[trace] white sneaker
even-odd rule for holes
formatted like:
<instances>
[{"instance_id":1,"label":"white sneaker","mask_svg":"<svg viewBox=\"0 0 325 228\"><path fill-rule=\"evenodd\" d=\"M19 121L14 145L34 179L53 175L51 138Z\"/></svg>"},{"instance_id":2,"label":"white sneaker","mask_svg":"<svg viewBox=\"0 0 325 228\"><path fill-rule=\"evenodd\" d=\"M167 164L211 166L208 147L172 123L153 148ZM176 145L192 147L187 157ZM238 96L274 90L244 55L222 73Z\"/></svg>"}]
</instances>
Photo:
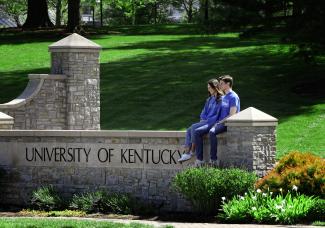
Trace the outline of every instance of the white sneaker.
<instances>
[{"instance_id":1,"label":"white sneaker","mask_svg":"<svg viewBox=\"0 0 325 228\"><path fill-rule=\"evenodd\" d=\"M220 161L218 160L211 160L210 158L209 164L210 166L215 167L219 167L220 165Z\"/></svg>"},{"instance_id":2,"label":"white sneaker","mask_svg":"<svg viewBox=\"0 0 325 228\"><path fill-rule=\"evenodd\" d=\"M186 153L182 154L181 158L177 160L179 161L177 162L183 162L188 160L192 158L193 154L190 152L188 153Z\"/></svg>"},{"instance_id":3,"label":"white sneaker","mask_svg":"<svg viewBox=\"0 0 325 228\"><path fill-rule=\"evenodd\" d=\"M202 167L205 163L205 161L202 161L197 159L194 164L194 167Z\"/></svg>"}]
</instances>

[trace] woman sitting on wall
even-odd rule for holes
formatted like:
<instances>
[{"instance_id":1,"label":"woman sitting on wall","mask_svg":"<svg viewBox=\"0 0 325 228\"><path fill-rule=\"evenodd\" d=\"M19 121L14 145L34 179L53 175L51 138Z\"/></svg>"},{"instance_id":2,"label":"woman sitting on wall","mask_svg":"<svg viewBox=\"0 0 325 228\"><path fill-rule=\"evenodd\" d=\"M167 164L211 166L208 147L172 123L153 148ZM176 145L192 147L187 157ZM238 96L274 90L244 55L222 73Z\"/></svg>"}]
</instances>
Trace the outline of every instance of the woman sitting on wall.
<instances>
[{"instance_id":1,"label":"woman sitting on wall","mask_svg":"<svg viewBox=\"0 0 325 228\"><path fill-rule=\"evenodd\" d=\"M207 85L209 96L207 99L203 109L200 115L200 122L192 124L186 131L185 146L185 152L178 161L183 162L190 159L194 154L196 147L196 139L195 135L195 131L203 131L208 133L211 128L215 123L219 114L220 110L219 100L223 94L219 89L219 83L217 79L212 79L208 81ZM198 150L202 150L203 145L199 145Z\"/></svg>"}]
</instances>

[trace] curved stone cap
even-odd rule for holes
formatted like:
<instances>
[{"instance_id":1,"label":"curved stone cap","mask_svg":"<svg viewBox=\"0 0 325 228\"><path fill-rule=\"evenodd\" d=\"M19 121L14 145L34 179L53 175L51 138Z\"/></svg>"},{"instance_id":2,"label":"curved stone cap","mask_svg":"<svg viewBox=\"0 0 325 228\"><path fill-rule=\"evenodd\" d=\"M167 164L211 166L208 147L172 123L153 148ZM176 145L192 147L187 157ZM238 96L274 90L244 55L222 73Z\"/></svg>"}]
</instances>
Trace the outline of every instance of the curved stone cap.
<instances>
[{"instance_id":1,"label":"curved stone cap","mask_svg":"<svg viewBox=\"0 0 325 228\"><path fill-rule=\"evenodd\" d=\"M276 126L278 121L279 120L275 118L270 115L263 112L253 107L250 107L230 117L226 120L226 126Z\"/></svg>"},{"instance_id":2,"label":"curved stone cap","mask_svg":"<svg viewBox=\"0 0 325 228\"><path fill-rule=\"evenodd\" d=\"M9 102L4 104L0 104L0 109L12 109L20 107L24 105L31 100L38 94L41 89L45 79L56 80L63 80L67 77L64 75L59 75L39 74L29 74L29 79L30 79L25 89L21 95L15 99Z\"/></svg>"},{"instance_id":3,"label":"curved stone cap","mask_svg":"<svg viewBox=\"0 0 325 228\"><path fill-rule=\"evenodd\" d=\"M58 41L54 43L49 46L49 51L51 52L62 51L67 50L65 51L70 51L73 49L89 49L95 51L99 51L101 48L101 46L97 44L92 41L85 38L76 33L73 33L73 34Z\"/></svg>"}]
</instances>

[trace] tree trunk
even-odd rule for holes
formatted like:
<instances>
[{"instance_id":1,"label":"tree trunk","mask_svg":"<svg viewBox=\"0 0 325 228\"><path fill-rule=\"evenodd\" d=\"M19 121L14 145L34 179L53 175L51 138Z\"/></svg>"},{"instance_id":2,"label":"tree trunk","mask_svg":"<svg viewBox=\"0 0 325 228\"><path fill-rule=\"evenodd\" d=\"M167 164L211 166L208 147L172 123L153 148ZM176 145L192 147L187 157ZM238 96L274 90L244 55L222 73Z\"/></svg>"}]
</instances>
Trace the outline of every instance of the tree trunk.
<instances>
[{"instance_id":1,"label":"tree trunk","mask_svg":"<svg viewBox=\"0 0 325 228\"><path fill-rule=\"evenodd\" d=\"M294 0L293 3L292 15L293 23L292 22L293 29L298 29L300 27L303 22L302 11L302 2L299 0Z\"/></svg>"},{"instance_id":2,"label":"tree trunk","mask_svg":"<svg viewBox=\"0 0 325 228\"><path fill-rule=\"evenodd\" d=\"M188 23L191 23L192 22L193 14L193 4L192 0L190 0L189 2L188 9L188 13L187 11L188 15Z\"/></svg>"},{"instance_id":3,"label":"tree trunk","mask_svg":"<svg viewBox=\"0 0 325 228\"><path fill-rule=\"evenodd\" d=\"M132 13L132 25L135 25L136 23L136 5L135 1L132 1L132 8L133 6Z\"/></svg>"},{"instance_id":4,"label":"tree trunk","mask_svg":"<svg viewBox=\"0 0 325 228\"><path fill-rule=\"evenodd\" d=\"M56 25L57 27L61 25L61 14L62 4L61 0L57 0L56 7Z\"/></svg>"},{"instance_id":5,"label":"tree trunk","mask_svg":"<svg viewBox=\"0 0 325 228\"><path fill-rule=\"evenodd\" d=\"M95 7L93 4L92 9L92 23L95 28Z\"/></svg>"},{"instance_id":6,"label":"tree trunk","mask_svg":"<svg viewBox=\"0 0 325 228\"><path fill-rule=\"evenodd\" d=\"M102 0L100 0L100 22L101 28L103 25L103 4Z\"/></svg>"},{"instance_id":7,"label":"tree trunk","mask_svg":"<svg viewBox=\"0 0 325 228\"><path fill-rule=\"evenodd\" d=\"M80 6L80 0L68 0L68 27L67 27L69 32L74 32L75 28L80 25L80 10L79 12Z\"/></svg>"},{"instance_id":8,"label":"tree trunk","mask_svg":"<svg viewBox=\"0 0 325 228\"><path fill-rule=\"evenodd\" d=\"M50 27L53 27L53 23L49 20L47 1L45 0L28 0L28 5L27 18L23 26L23 27L28 28Z\"/></svg>"},{"instance_id":9,"label":"tree trunk","mask_svg":"<svg viewBox=\"0 0 325 228\"><path fill-rule=\"evenodd\" d=\"M13 17L16 23L18 28L22 27L21 26L20 19L19 21L19 16L18 15L14 15Z\"/></svg>"},{"instance_id":10,"label":"tree trunk","mask_svg":"<svg viewBox=\"0 0 325 228\"><path fill-rule=\"evenodd\" d=\"M158 12L157 8L158 10L158 5L156 1L154 4L154 24L157 24L157 10Z\"/></svg>"},{"instance_id":11,"label":"tree trunk","mask_svg":"<svg viewBox=\"0 0 325 228\"><path fill-rule=\"evenodd\" d=\"M204 22L207 23L208 23L209 19L209 0L205 0L204 11Z\"/></svg>"}]
</instances>

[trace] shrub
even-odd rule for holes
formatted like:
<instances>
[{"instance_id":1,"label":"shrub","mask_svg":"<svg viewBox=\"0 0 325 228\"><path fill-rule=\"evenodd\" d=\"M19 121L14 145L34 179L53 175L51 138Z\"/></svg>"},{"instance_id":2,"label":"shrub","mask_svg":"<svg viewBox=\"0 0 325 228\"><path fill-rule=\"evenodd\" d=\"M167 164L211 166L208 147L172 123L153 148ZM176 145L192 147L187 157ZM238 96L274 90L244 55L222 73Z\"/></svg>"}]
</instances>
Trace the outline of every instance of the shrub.
<instances>
[{"instance_id":1,"label":"shrub","mask_svg":"<svg viewBox=\"0 0 325 228\"><path fill-rule=\"evenodd\" d=\"M265 223L295 224L295 223L306 220L311 209L317 201L317 198L293 193L289 192L285 195L279 194L275 197L272 197L272 192L263 193L258 188L258 192L250 192L242 196L236 196L228 202L223 202L222 211L218 216L222 220L227 222L246 223L250 222Z\"/></svg>"},{"instance_id":2,"label":"shrub","mask_svg":"<svg viewBox=\"0 0 325 228\"><path fill-rule=\"evenodd\" d=\"M87 212L87 213L98 212L109 213L124 214L128 214L132 213L133 209L132 210L133 200L129 196L125 194L113 193L109 194L104 191L97 191L95 192L91 192L78 195L74 195L70 204L70 208Z\"/></svg>"},{"instance_id":3,"label":"shrub","mask_svg":"<svg viewBox=\"0 0 325 228\"><path fill-rule=\"evenodd\" d=\"M63 205L63 201L53 187L54 186L44 186L32 192L31 203L32 208L40 210L50 211L51 210L57 209L61 209Z\"/></svg>"},{"instance_id":4,"label":"shrub","mask_svg":"<svg viewBox=\"0 0 325 228\"><path fill-rule=\"evenodd\" d=\"M98 192L85 193L78 195L74 194L70 204L70 208L77 210L79 210L84 211L88 213L95 212L99 212L99 203L102 197L102 192L96 191Z\"/></svg>"},{"instance_id":5,"label":"shrub","mask_svg":"<svg viewBox=\"0 0 325 228\"><path fill-rule=\"evenodd\" d=\"M187 169L177 174L174 178L172 184L174 189L182 193L187 199L191 201L193 205L198 211L207 214L211 214L215 213L216 209L220 207L221 199L223 197L231 198L233 195L242 194L249 189L253 189L254 183L257 179L255 174L239 169L222 169L224 170L206 167L201 168L193 168Z\"/></svg>"},{"instance_id":6,"label":"shrub","mask_svg":"<svg viewBox=\"0 0 325 228\"><path fill-rule=\"evenodd\" d=\"M325 159L316 156L309 153L292 152L281 159L274 169L269 172L266 176L256 182L256 188L259 188L265 191L269 189L271 191L278 193L280 189L287 193L294 185L297 186L300 193L308 195L316 195L322 198L325 198Z\"/></svg>"},{"instance_id":7,"label":"shrub","mask_svg":"<svg viewBox=\"0 0 325 228\"><path fill-rule=\"evenodd\" d=\"M311 209L308 214L308 217L310 221L321 221L325 222L325 200L323 199L318 199L315 203Z\"/></svg>"}]
</instances>

